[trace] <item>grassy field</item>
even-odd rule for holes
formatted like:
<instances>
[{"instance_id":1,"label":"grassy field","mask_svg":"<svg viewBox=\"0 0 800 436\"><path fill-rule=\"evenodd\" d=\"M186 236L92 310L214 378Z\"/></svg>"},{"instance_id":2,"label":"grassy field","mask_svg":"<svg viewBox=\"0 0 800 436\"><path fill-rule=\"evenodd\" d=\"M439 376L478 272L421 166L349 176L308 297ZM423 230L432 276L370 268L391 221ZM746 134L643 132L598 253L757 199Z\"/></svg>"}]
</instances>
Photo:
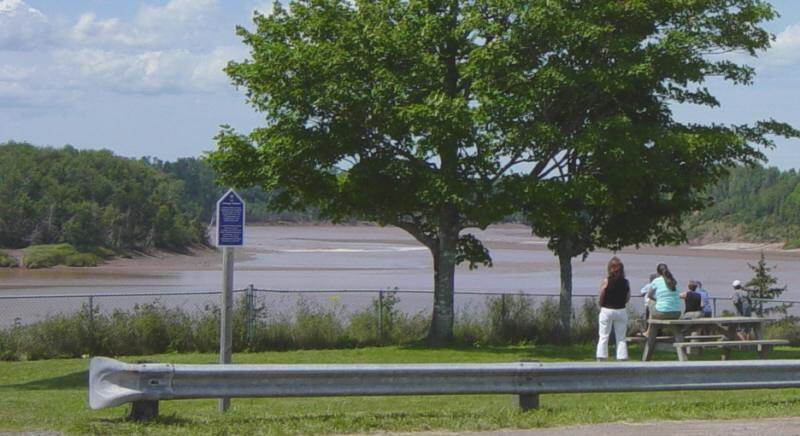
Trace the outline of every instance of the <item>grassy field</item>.
<instances>
[{"instance_id":1,"label":"grassy field","mask_svg":"<svg viewBox=\"0 0 800 436\"><path fill-rule=\"evenodd\" d=\"M800 412L800 389L731 391L542 395L540 410L520 413L509 395L405 397L277 399L233 399L231 412L223 415L216 410L216 400L166 401L160 403L161 417L152 423L141 424L125 422L126 406L92 412L87 405L87 377L88 359L63 359L25 362L0 362L0 431L37 431L52 430L70 433L122 434L218 434L352 433L357 432L446 430L486 430L506 428L533 428L616 421L748 418L795 416ZM592 361L592 346L555 347L551 346L477 348L437 349L398 347L235 354L234 363L403 363L444 362L503 362L525 360L556 361ZM144 359L155 362L188 363L214 363L217 356L211 354L166 354L153 356L124 358L130 362ZM799 348L779 348L772 353L774 358L799 359ZM734 352L734 358L755 358L752 354ZM674 355L660 354L657 359L672 360ZM706 352L703 359L718 357L712 352ZM636 358L641 352L634 347L631 358Z\"/></svg>"}]
</instances>

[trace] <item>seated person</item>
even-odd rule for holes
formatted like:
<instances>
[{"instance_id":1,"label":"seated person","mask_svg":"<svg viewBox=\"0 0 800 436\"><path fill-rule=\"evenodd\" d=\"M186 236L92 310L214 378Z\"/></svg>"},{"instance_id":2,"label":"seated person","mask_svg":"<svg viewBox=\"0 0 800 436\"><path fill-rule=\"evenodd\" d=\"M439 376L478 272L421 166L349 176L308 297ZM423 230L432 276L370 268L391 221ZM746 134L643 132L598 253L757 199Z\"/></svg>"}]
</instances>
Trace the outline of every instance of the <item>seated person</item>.
<instances>
[{"instance_id":1,"label":"seated person","mask_svg":"<svg viewBox=\"0 0 800 436\"><path fill-rule=\"evenodd\" d=\"M688 283L688 291L682 292L679 297L685 301L685 309L684 313L681 317L681 319L696 319L704 317L702 297L697 291L697 283L693 280Z\"/></svg>"},{"instance_id":2,"label":"seated person","mask_svg":"<svg viewBox=\"0 0 800 436\"><path fill-rule=\"evenodd\" d=\"M713 309L709 294L707 290L705 290L700 280L695 280L697 287L696 292L701 295L702 301L702 306L704 317L713 317Z\"/></svg>"}]
</instances>

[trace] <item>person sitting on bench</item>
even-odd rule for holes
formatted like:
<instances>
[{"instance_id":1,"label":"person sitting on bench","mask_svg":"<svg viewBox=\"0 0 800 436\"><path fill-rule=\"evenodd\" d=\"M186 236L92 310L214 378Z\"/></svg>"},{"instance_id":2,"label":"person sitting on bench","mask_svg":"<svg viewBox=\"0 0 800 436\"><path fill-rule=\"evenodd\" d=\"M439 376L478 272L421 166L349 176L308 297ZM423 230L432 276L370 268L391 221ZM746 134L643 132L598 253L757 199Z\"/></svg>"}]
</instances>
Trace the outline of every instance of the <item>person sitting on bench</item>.
<instances>
[{"instance_id":1,"label":"person sitting on bench","mask_svg":"<svg viewBox=\"0 0 800 436\"><path fill-rule=\"evenodd\" d=\"M702 318L704 315L702 305L702 296L697 291L697 285L696 281L692 280L688 284L688 291L685 291L680 294L680 298L685 301L685 309L684 313L681 317L681 319L695 319Z\"/></svg>"}]
</instances>

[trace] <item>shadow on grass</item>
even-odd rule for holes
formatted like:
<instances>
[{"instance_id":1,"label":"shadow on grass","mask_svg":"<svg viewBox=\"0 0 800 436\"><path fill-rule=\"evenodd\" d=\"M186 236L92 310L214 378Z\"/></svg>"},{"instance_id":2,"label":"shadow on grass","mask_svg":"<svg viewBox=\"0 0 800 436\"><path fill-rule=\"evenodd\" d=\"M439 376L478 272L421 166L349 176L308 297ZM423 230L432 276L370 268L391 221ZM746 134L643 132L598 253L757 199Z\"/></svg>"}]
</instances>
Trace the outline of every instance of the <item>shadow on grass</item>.
<instances>
[{"instance_id":1,"label":"shadow on grass","mask_svg":"<svg viewBox=\"0 0 800 436\"><path fill-rule=\"evenodd\" d=\"M134 421L130 420L125 416L121 416L117 418L101 418L92 420L90 424L111 425L122 425L126 424L147 425L185 426L189 425L198 424L195 420L180 417L173 414L168 415L160 415L153 419L142 421Z\"/></svg>"},{"instance_id":2,"label":"shadow on grass","mask_svg":"<svg viewBox=\"0 0 800 436\"><path fill-rule=\"evenodd\" d=\"M559 360L594 360L594 344L554 345L545 344L539 345L481 346L458 344L439 346L433 346L424 342L418 342L399 346L398 348L404 350L436 350L455 351L465 353L495 354L499 356L520 355L525 359L529 358L533 360L540 358Z\"/></svg>"},{"instance_id":3,"label":"shadow on grass","mask_svg":"<svg viewBox=\"0 0 800 436\"><path fill-rule=\"evenodd\" d=\"M65 389L88 388L88 371L79 371L72 373L54 377L31 381L24 383L5 385L0 386L0 388L6 388L22 390L48 390Z\"/></svg>"}]
</instances>

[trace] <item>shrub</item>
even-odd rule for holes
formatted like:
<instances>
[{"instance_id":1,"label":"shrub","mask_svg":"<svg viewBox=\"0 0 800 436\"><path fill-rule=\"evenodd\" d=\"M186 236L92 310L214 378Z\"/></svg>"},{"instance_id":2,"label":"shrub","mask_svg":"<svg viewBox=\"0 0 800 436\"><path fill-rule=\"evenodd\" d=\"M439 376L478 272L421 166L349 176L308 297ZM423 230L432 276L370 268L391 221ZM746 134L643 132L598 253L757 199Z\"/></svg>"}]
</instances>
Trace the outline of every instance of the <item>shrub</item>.
<instances>
[{"instance_id":1,"label":"shrub","mask_svg":"<svg viewBox=\"0 0 800 436\"><path fill-rule=\"evenodd\" d=\"M573 322L572 335L571 341L579 343L587 343L596 341L598 333L598 323L600 308L595 300L586 298L579 308ZM631 326L633 318L629 316L629 327Z\"/></svg>"},{"instance_id":2,"label":"shrub","mask_svg":"<svg viewBox=\"0 0 800 436\"><path fill-rule=\"evenodd\" d=\"M487 313L489 318L487 322L490 327L487 342L507 344L525 342L533 342L540 332L535 320L537 314L534 302L530 298L520 294L521 295L504 295L492 298L487 301Z\"/></svg>"},{"instance_id":3,"label":"shrub","mask_svg":"<svg viewBox=\"0 0 800 436\"><path fill-rule=\"evenodd\" d=\"M92 267L97 266L100 261L100 255L93 253L80 253L71 244L51 244L47 245L34 245L24 249L23 264L29 269L47 268L59 265L64 265L74 267Z\"/></svg>"},{"instance_id":4,"label":"shrub","mask_svg":"<svg viewBox=\"0 0 800 436\"><path fill-rule=\"evenodd\" d=\"M18 260L14 257L1 250L0 251L0 268L12 268L20 266Z\"/></svg>"},{"instance_id":5,"label":"shrub","mask_svg":"<svg viewBox=\"0 0 800 436\"><path fill-rule=\"evenodd\" d=\"M792 316L790 316L775 322L767 325L765 329L764 336L769 339L774 338L789 340L791 346L796 346L800 345L800 318Z\"/></svg>"},{"instance_id":6,"label":"shrub","mask_svg":"<svg viewBox=\"0 0 800 436\"><path fill-rule=\"evenodd\" d=\"M100 260L97 256L91 253L77 253L65 257L64 264L70 267L96 267Z\"/></svg>"},{"instance_id":7,"label":"shrub","mask_svg":"<svg viewBox=\"0 0 800 436\"><path fill-rule=\"evenodd\" d=\"M50 244L48 245L38 245L30 246L24 250L23 264L28 268L48 268L65 263L67 256L79 254L70 244Z\"/></svg>"},{"instance_id":8,"label":"shrub","mask_svg":"<svg viewBox=\"0 0 800 436\"><path fill-rule=\"evenodd\" d=\"M26 360L62 357L78 357L85 354L118 355L142 355L169 352L216 352L219 347L219 306L210 303L194 311L166 306L157 299L152 302L104 313L95 305L90 313L87 305L74 314L55 314L46 319L25 325L17 324L0 332L0 360ZM234 307L234 351L255 351L323 348L343 348L372 345L414 343L425 336L430 320L426 313L407 314L399 311L396 294L386 292L382 304L376 297L368 307L350 314L334 297L329 307L303 299L297 300L293 311L274 312L265 301L255 298L249 312L245 298L239 298ZM475 345L530 343L557 343L558 302L556 298L547 298L537 305L528 297L521 295L492 297L480 308L466 307L459 311L455 320L454 331L456 343ZM588 298L575 315L573 341L587 342L596 340L598 307ZM788 322L770 327L776 336L793 338L800 344L800 326ZM378 333L379 309L381 314L382 334ZM249 329L246 322L249 316L253 316Z\"/></svg>"},{"instance_id":9,"label":"shrub","mask_svg":"<svg viewBox=\"0 0 800 436\"><path fill-rule=\"evenodd\" d=\"M401 312L398 307L399 301L394 291L383 292L383 298L377 297L373 298L370 306L349 316L345 333L357 346L394 344L396 345L415 341L421 339L427 330L428 320L421 312L411 315Z\"/></svg>"}]
</instances>

